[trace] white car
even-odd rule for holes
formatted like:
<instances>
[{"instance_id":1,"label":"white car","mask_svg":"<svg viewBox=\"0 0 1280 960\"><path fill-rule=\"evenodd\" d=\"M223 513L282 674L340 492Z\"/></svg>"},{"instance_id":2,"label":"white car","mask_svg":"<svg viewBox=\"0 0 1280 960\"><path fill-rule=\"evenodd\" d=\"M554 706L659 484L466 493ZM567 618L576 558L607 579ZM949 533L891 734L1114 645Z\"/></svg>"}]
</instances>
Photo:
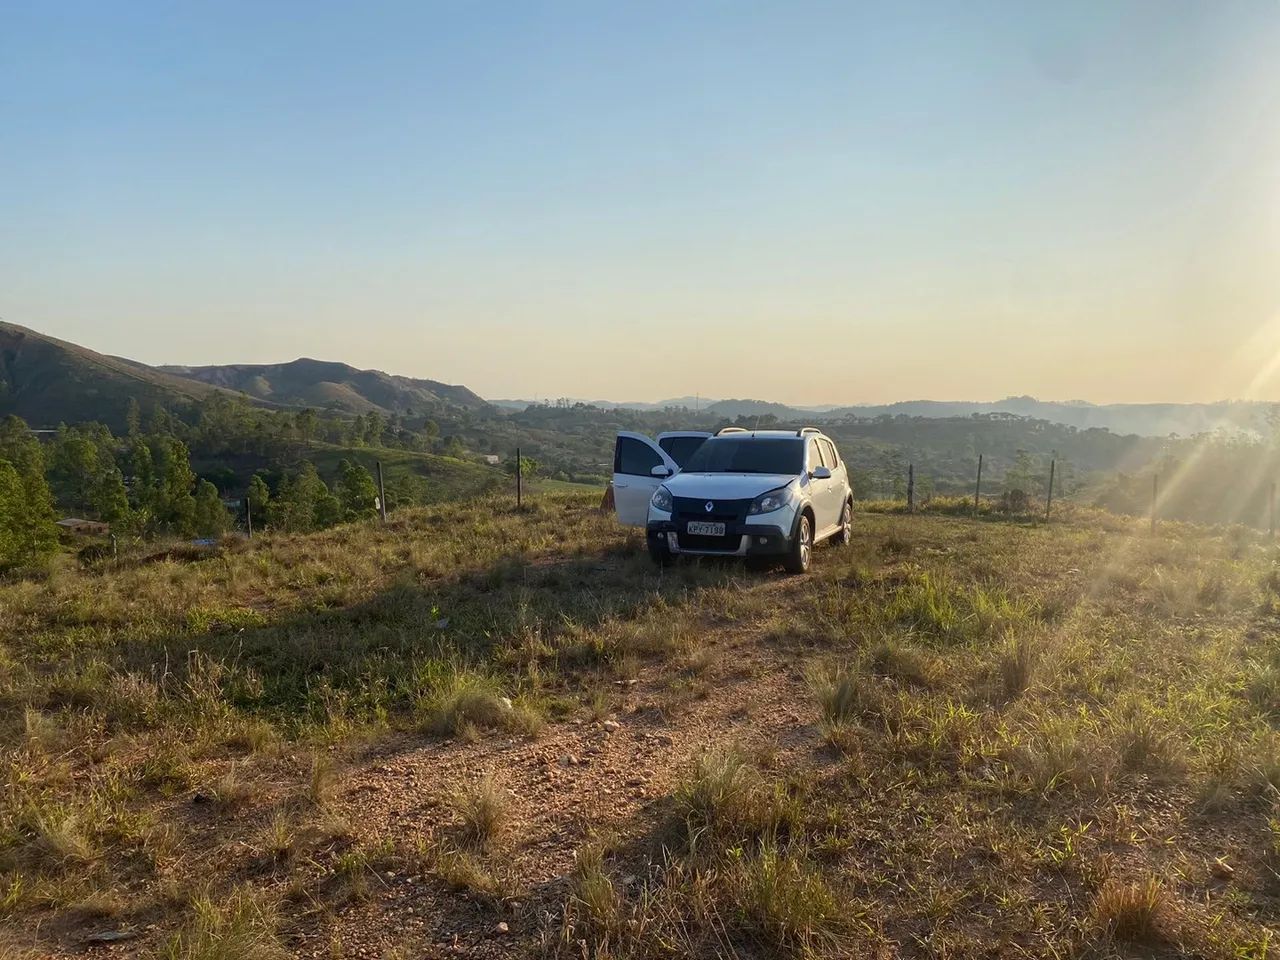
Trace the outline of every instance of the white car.
<instances>
[{"instance_id":1,"label":"white car","mask_svg":"<svg viewBox=\"0 0 1280 960\"><path fill-rule=\"evenodd\" d=\"M656 441L637 433L621 432L616 440L613 482L615 506L620 523L645 527L650 554L659 564L685 554L781 559L790 572L807 572L814 544L828 538L847 544L852 536L852 497L846 468L832 441L817 429L749 431L731 426L712 436L693 432L661 434Z\"/></svg>"}]
</instances>

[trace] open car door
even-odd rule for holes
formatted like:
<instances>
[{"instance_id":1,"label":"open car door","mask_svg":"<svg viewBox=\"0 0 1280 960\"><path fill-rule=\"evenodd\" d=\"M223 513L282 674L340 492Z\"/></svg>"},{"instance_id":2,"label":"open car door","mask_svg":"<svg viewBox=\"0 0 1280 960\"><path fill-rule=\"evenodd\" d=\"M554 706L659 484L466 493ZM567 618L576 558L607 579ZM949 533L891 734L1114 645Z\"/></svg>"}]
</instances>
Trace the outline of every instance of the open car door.
<instances>
[{"instance_id":1,"label":"open car door","mask_svg":"<svg viewBox=\"0 0 1280 960\"><path fill-rule=\"evenodd\" d=\"M676 461L652 439L642 434L630 432L619 432L615 444L613 483L615 509L619 522L633 526L645 526L649 502L661 481L679 471Z\"/></svg>"},{"instance_id":2,"label":"open car door","mask_svg":"<svg viewBox=\"0 0 1280 960\"><path fill-rule=\"evenodd\" d=\"M700 431L671 431L660 433L657 437L658 445L676 464L681 471L689 458L712 433Z\"/></svg>"}]
</instances>

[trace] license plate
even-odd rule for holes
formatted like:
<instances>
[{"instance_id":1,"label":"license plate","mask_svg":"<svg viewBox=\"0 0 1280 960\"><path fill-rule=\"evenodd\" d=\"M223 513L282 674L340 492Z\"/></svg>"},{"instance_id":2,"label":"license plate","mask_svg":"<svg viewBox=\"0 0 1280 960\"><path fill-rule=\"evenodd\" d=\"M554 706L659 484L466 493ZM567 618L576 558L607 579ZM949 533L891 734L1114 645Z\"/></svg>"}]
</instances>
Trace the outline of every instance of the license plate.
<instances>
[{"instance_id":1,"label":"license plate","mask_svg":"<svg viewBox=\"0 0 1280 960\"><path fill-rule=\"evenodd\" d=\"M725 536L725 524L722 522L718 523L689 521L687 524L686 532L691 535L710 536Z\"/></svg>"}]
</instances>

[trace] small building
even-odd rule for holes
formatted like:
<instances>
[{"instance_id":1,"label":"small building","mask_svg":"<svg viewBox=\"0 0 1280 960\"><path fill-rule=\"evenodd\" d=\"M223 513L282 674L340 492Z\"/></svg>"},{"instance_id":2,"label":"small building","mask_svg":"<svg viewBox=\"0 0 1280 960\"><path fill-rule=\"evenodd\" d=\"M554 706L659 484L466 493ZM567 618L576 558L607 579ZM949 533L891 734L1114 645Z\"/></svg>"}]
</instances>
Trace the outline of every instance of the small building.
<instances>
[{"instance_id":1,"label":"small building","mask_svg":"<svg viewBox=\"0 0 1280 960\"><path fill-rule=\"evenodd\" d=\"M493 454L485 454L483 457L484 462L490 465L496 466L500 463L500 459L499 455Z\"/></svg>"},{"instance_id":2,"label":"small building","mask_svg":"<svg viewBox=\"0 0 1280 960\"><path fill-rule=\"evenodd\" d=\"M65 518L55 522L60 529L76 535L85 536L107 536L110 532L110 525L104 522L75 518Z\"/></svg>"}]
</instances>

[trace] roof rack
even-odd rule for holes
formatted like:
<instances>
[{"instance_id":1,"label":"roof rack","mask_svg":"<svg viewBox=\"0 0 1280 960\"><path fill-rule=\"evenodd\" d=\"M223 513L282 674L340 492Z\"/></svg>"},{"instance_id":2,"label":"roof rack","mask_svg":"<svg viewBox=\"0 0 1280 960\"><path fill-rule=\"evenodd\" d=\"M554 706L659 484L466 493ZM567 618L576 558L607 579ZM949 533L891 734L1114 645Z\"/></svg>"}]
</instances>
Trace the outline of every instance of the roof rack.
<instances>
[{"instance_id":1,"label":"roof rack","mask_svg":"<svg viewBox=\"0 0 1280 960\"><path fill-rule=\"evenodd\" d=\"M742 427L732 426L726 426L717 431L716 437L717 436L733 433L746 433L750 431Z\"/></svg>"},{"instance_id":2,"label":"roof rack","mask_svg":"<svg viewBox=\"0 0 1280 960\"><path fill-rule=\"evenodd\" d=\"M799 429L796 434L798 436L803 436L809 433L822 433L819 428L812 426L806 426Z\"/></svg>"}]
</instances>

